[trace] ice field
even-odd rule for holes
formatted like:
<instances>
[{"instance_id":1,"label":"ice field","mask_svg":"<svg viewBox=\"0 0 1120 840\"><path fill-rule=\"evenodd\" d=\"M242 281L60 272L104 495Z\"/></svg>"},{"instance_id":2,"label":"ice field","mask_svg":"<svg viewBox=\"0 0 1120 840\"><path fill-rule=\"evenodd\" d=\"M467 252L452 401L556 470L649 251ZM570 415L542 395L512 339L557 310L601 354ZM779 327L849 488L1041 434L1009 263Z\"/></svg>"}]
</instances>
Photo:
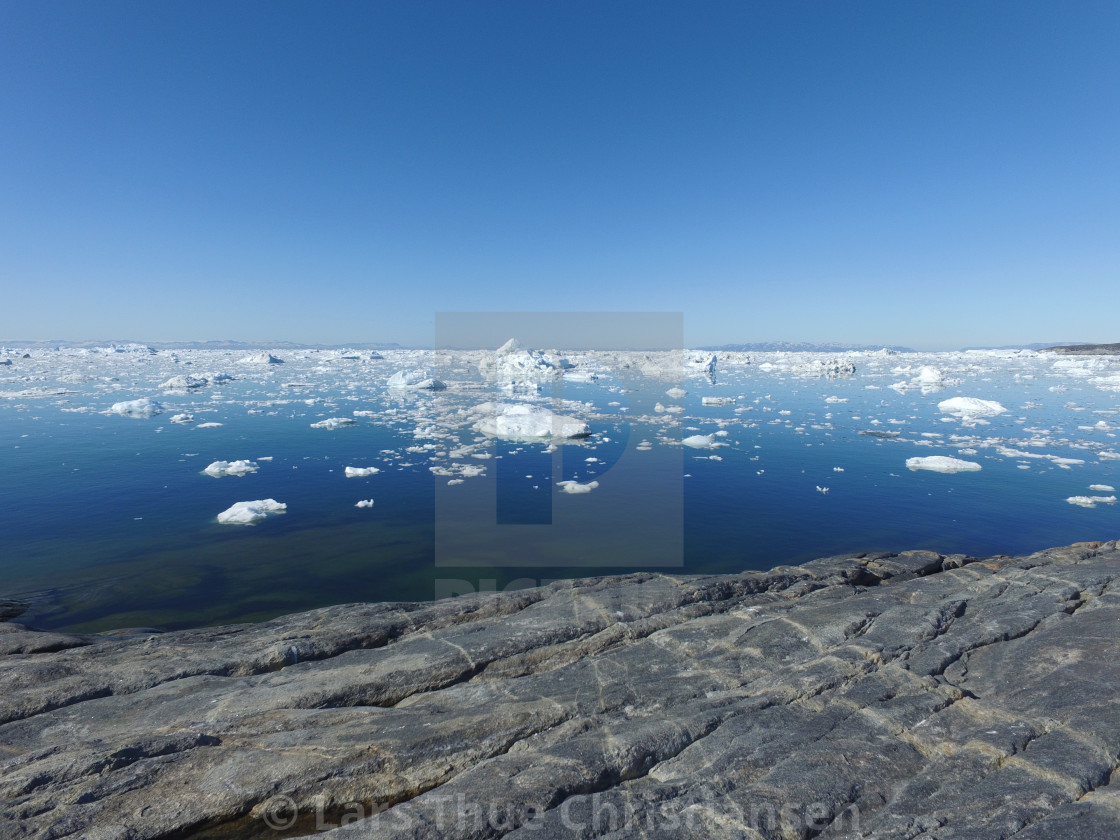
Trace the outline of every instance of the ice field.
<instances>
[{"instance_id":1,"label":"ice field","mask_svg":"<svg viewBox=\"0 0 1120 840\"><path fill-rule=\"evenodd\" d=\"M511 342L496 351L155 350L139 344L86 348L0 347L0 445L5 453L0 491L0 596L32 598L34 626L98 631L134 627L167 628L257 619L314 606L363 600L415 600L477 589L527 585L557 577L636 571L695 573L761 568L832 554L930 548L946 553L1024 552L1076 541L1114 539L1120 531L1120 358L1010 351L934 353L854 352L848 354L538 351Z\"/></svg>"}]
</instances>

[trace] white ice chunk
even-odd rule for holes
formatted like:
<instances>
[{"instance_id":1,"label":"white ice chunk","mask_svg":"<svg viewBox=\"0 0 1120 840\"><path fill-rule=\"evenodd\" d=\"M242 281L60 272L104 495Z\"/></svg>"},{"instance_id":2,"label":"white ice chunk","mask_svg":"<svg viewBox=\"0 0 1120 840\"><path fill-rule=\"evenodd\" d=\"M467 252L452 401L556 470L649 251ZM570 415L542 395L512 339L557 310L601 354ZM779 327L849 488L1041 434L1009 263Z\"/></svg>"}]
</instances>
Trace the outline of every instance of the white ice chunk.
<instances>
[{"instance_id":1,"label":"white ice chunk","mask_svg":"<svg viewBox=\"0 0 1120 840\"><path fill-rule=\"evenodd\" d=\"M381 469L374 467L355 467L347 466L344 471L346 477L364 477L373 475L379 473Z\"/></svg>"},{"instance_id":2,"label":"white ice chunk","mask_svg":"<svg viewBox=\"0 0 1120 840\"><path fill-rule=\"evenodd\" d=\"M356 503L355 507L362 508L371 508L374 504L374 499L367 499L365 500L361 500Z\"/></svg>"},{"instance_id":3,"label":"white ice chunk","mask_svg":"<svg viewBox=\"0 0 1120 840\"><path fill-rule=\"evenodd\" d=\"M118 402L112 405L108 412L124 416L140 418L149 418L163 411L163 405L147 397L135 400Z\"/></svg>"},{"instance_id":4,"label":"white ice chunk","mask_svg":"<svg viewBox=\"0 0 1120 840\"><path fill-rule=\"evenodd\" d=\"M598 487L599 483L596 481L592 481L586 484L582 484L573 480L557 482L562 492L570 494L585 494Z\"/></svg>"},{"instance_id":5,"label":"white ice chunk","mask_svg":"<svg viewBox=\"0 0 1120 840\"><path fill-rule=\"evenodd\" d=\"M173 415L170 419L170 422L176 424L187 424L194 421L194 415L188 412L186 413L181 413Z\"/></svg>"},{"instance_id":6,"label":"white ice chunk","mask_svg":"<svg viewBox=\"0 0 1120 840\"><path fill-rule=\"evenodd\" d=\"M285 512L287 505L271 499L246 501L236 503L226 510L217 515L218 523L225 524L252 525L270 515Z\"/></svg>"},{"instance_id":7,"label":"white ice chunk","mask_svg":"<svg viewBox=\"0 0 1120 840\"><path fill-rule=\"evenodd\" d=\"M420 370L409 371L401 370L391 376L386 383L388 388L395 389L426 390L442 390L447 387L442 381L429 377L426 371Z\"/></svg>"},{"instance_id":8,"label":"white ice chunk","mask_svg":"<svg viewBox=\"0 0 1120 840\"><path fill-rule=\"evenodd\" d=\"M168 391L187 391L194 390L205 387L209 384L209 380L204 377L199 377L191 375L178 375L172 377L161 383L159 387L163 390Z\"/></svg>"},{"instance_id":9,"label":"white ice chunk","mask_svg":"<svg viewBox=\"0 0 1120 840\"><path fill-rule=\"evenodd\" d=\"M206 422L196 426L196 429L200 429L215 428L222 426L223 424L219 422Z\"/></svg>"},{"instance_id":10,"label":"white ice chunk","mask_svg":"<svg viewBox=\"0 0 1120 840\"><path fill-rule=\"evenodd\" d=\"M515 440L545 438L571 438L588 436L589 429L586 423L577 419L556 414L545 408L531 405L487 402L480 405L471 410L471 414L481 416L473 426L475 430L493 437Z\"/></svg>"},{"instance_id":11,"label":"white ice chunk","mask_svg":"<svg viewBox=\"0 0 1120 840\"><path fill-rule=\"evenodd\" d=\"M702 405L707 406L722 406L736 403L736 397L703 396L702 399Z\"/></svg>"},{"instance_id":12,"label":"white ice chunk","mask_svg":"<svg viewBox=\"0 0 1120 840\"><path fill-rule=\"evenodd\" d=\"M217 478L230 475L241 477L258 471L258 465L250 460L238 460L234 461L217 461L213 462L202 471L213 477Z\"/></svg>"},{"instance_id":13,"label":"white ice chunk","mask_svg":"<svg viewBox=\"0 0 1120 840\"><path fill-rule=\"evenodd\" d=\"M1089 486L1089 489L1096 492L1112 492L1116 489L1112 486L1104 484L1094 484Z\"/></svg>"},{"instance_id":14,"label":"white ice chunk","mask_svg":"<svg viewBox=\"0 0 1120 840\"><path fill-rule=\"evenodd\" d=\"M954 415L964 420L969 420L979 417L987 417L999 415L1006 411L1005 407L998 401L986 400L970 397L956 397L938 402L938 409L943 413Z\"/></svg>"},{"instance_id":15,"label":"white ice chunk","mask_svg":"<svg viewBox=\"0 0 1120 840\"><path fill-rule=\"evenodd\" d=\"M697 434L685 438L681 441L682 445L697 449L710 448L714 448L718 446L714 439L714 435L701 435Z\"/></svg>"},{"instance_id":16,"label":"white ice chunk","mask_svg":"<svg viewBox=\"0 0 1120 840\"><path fill-rule=\"evenodd\" d=\"M271 365L282 364L283 360L265 351L260 351L246 356L239 360L239 364L254 365Z\"/></svg>"},{"instance_id":17,"label":"white ice chunk","mask_svg":"<svg viewBox=\"0 0 1120 840\"><path fill-rule=\"evenodd\" d=\"M1068 503L1088 508L1094 508L1098 504L1106 504L1113 505L1117 500L1117 496L1073 496L1066 498Z\"/></svg>"},{"instance_id":18,"label":"white ice chunk","mask_svg":"<svg viewBox=\"0 0 1120 840\"><path fill-rule=\"evenodd\" d=\"M908 457L906 465L911 471L926 470L944 473L955 473L965 471L977 471L981 469L981 465L975 462L967 461L947 456Z\"/></svg>"},{"instance_id":19,"label":"white ice chunk","mask_svg":"<svg viewBox=\"0 0 1120 840\"><path fill-rule=\"evenodd\" d=\"M687 395L687 391L678 387L669 388L665 393L666 395L673 399L680 399Z\"/></svg>"},{"instance_id":20,"label":"white ice chunk","mask_svg":"<svg viewBox=\"0 0 1120 840\"><path fill-rule=\"evenodd\" d=\"M351 418L338 417L334 418L329 418L309 424L311 428L319 428L331 430L337 429L344 426L349 426L356 425L356 421Z\"/></svg>"}]
</instances>

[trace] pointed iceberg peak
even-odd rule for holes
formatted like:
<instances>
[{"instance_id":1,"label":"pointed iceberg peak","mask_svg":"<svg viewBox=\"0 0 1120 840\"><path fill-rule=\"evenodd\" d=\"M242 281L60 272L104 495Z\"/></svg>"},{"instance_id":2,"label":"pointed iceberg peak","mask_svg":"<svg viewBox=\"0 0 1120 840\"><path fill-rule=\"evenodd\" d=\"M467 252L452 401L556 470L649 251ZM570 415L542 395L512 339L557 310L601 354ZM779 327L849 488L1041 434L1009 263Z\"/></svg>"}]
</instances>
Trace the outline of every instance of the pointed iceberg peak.
<instances>
[{"instance_id":1,"label":"pointed iceberg peak","mask_svg":"<svg viewBox=\"0 0 1120 840\"><path fill-rule=\"evenodd\" d=\"M524 348L516 338L511 338L497 349L496 353L501 354L506 354L518 351Z\"/></svg>"}]
</instances>

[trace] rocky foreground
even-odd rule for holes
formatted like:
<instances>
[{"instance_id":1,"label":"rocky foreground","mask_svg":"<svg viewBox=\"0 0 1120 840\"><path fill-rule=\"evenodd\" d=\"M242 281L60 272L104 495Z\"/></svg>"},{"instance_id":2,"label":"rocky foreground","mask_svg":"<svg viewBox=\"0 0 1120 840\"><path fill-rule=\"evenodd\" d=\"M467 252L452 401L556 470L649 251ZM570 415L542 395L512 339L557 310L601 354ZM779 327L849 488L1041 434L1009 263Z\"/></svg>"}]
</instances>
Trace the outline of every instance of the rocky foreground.
<instances>
[{"instance_id":1,"label":"rocky foreground","mask_svg":"<svg viewBox=\"0 0 1120 840\"><path fill-rule=\"evenodd\" d=\"M759 573L702 578L645 574L558 583L539 589L421 604L362 604L323 609L261 624L92 641L0 624L0 836L7 838L378 838L919 838L1114 839L1120 832L1120 552L1111 542L1073 545L1025 557L970 558L923 552L831 558ZM0 604L0 618L13 618L19 608Z\"/></svg>"}]
</instances>

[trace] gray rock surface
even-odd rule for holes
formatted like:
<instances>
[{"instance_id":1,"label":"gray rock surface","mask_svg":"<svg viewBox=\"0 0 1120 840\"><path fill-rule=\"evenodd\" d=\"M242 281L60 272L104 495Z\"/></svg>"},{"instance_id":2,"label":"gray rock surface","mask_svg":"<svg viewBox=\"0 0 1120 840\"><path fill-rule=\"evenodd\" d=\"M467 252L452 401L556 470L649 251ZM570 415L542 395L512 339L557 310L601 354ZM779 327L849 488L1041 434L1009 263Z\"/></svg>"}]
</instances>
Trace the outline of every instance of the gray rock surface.
<instances>
[{"instance_id":1,"label":"gray rock surface","mask_svg":"<svg viewBox=\"0 0 1120 840\"><path fill-rule=\"evenodd\" d=\"M1046 352L1052 352L1067 355L1120 355L1120 343L1113 343L1111 344L1091 344L1058 346L1046 348Z\"/></svg>"},{"instance_id":2,"label":"gray rock surface","mask_svg":"<svg viewBox=\"0 0 1120 840\"><path fill-rule=\"evenodd\" d=\"M648 573L556 583L544 588L419 604L362 604L329 608L258 624L99 640L28 631L10 622L0 624L0 837L98 840L315 837L416 838L904 838L908 840L1098 838L1120 837L1120 832L1120 636L1120 552L1112 542L1080 544L1024 557L969 558L924 552L827 558L799 566L726 576L674 577Z\"/></svg>"}]
</instances>

